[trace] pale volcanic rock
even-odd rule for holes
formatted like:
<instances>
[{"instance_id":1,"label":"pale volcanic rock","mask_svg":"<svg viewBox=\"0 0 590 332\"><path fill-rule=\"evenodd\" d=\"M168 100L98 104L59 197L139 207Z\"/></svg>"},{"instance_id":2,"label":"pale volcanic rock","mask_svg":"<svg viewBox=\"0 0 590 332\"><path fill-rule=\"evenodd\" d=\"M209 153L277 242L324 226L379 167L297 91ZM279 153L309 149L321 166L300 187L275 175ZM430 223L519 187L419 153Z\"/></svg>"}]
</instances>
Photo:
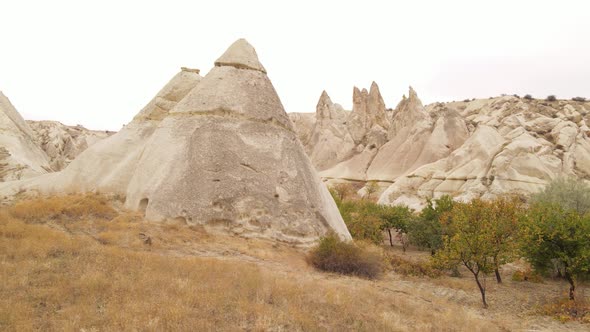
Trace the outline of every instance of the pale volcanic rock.
<instances>
[{"instance_id":1,"label":"pale volcanic rock","mask_svg":"<svg viewBox=\"0 0 590 332\"><path fill-rule=\"evenodd\" d=\"M215 66L203 79L194 72L184 70L171 80L133 121L118 133L91 146L61 172L27 181L0 186L0 193L15 192L21 190L36 190L41 192L98 191L123 195L127 209L143 211L147 220L153 221L178 220L190 225L199 224L209 230L241 235L245 237L259 237L301 245L310 245L331 231L347 241L351 237L330 194L309 161L276 92L254 50L245 40L238 40L215 62Z\"/></svg>"},{"instance_id":2,"label":"pale volcanic rock","mask_svg":"<svg viewBox=\"0 0 590 332\"><path fill-rule=\"evenodd\" d=\"M258 63L255 52L243 51L251 49L241 42L231 46L225 54L234 54L234 60L227 62L217 60L216 65L203 79L171 112L162 122L148 143L140 161L141 168L135 174L129 186L125 205L132 209L145 208L146 218L151 220L180 219L190 224L196 223L248 237L260 237L304 245L315 242L318 238L332 231L344 239L350 239L350 235L327 189L314 170L302 147L275 91L264 71L254 68L249 64Z\"/></svg>"},{"instance_id":3,"label":"pale volcanic rock","mask_svg":"<svg viewBox=\"0 0 590 332\"><path fill-rule=\"evenodd\" d=\"M559 176L575 176L584 181L590 180L590 144L584 119L577 119L569 104L563 101L551 108L538 101L524 101L514 97L503 97L487 100L481 100L465 103L448 103L447 107L456 109L469 119L473 125L473 130L468 139L447 157L423 166L408 174L398 178L380 197L380 203L393 204L409 202L417 208L422 206L425 198L448 194L459 200L466 201L477 197L492 198L506 193L527 194L541 190L549 181ZM579 120L577 124L568 119Z\"/></svg>"},{"instance_id":4,"label":"pale volcanic rock","mask_svg":"<svg viewBox=\"0 0 590 332\"><path fill-rule=\"evenodd\" d=\"M368 137L371 131L378 133L389 130L390 122L386 113L385 105L377 84L373 82L368 93L366 89L360 90L355 86L353 90L353 109L348 118L346 123L351 136L356 144L367 144L366 137Z\"/></svg>"},{"instance_id":5,"label":"pale volcanic rock","mask_svg":"<svg viewBox=\"0 0 590 332\"><path fill-rule=\"evenodd\" d=\"M54 171L58 171L64 168L80 154L90 146L99 141L108 137L115 133L108 131L89 130L81 126L68 126L56 121L26 121L31 128L37 142L50 160L51 167Z\"/></svg>"},{"instance_id":6,"label":"pale volcanic rock","mask_svg":"<svg viewBox=\"0 0 590 332\"><path fill-rule=\"evenodd\" d=\"M368 113L367 102L370 93L355 88L354 95L356 114L351 114L346 125L341 125L340 130L347 129L356 144L344 159L333 157L342 150L343 145L331 144L335 149L324 149L326 158L319 156L312 158L324 180L331 182L351 181L376 181L381 184L392 183L381 195L379 202L387 204L407 204L416 209L423 207L426 199L447 194L465 202L477 197L490 198L507 193L526 195L539 190L556 177L565 175L577 177L584 181L590 181L590 130L588 126L590 102L527 100L512 96L458 102L440 103L423 106L415 91L411 87L408 97L404 97L393 111L388 125L387 137L383 142L378 134L371 137L358 114ZM318 148L306 145L307 152ZM379 125L370 125L374 128L386 128ZM325 168L332 160L333 166Z\"/></svg>"},{"instance_id":7,"label":"pale volcanic rock","mask_svg":"<svg viewBox=\"0 0 590 332\"><path fill-rule=\"evenodd\" d=\"M288 113L288 115L292 123L293 123L294 129L300 141L305 145L309 139L313 128L315 124L316 117L315 113L303 113L291 112L293 113Z\"/></svg>"},{"instance_id":8,"label":"pale volcanic rock","mask_svg":"<svg viewBox=\"0 0 590 332\"><path fill-rule=\"evenodd\" d=\"M20 115L8 99L1 91L0 93L0 182L22 179L33 177L52 171L48 157L37 143L33 132L30 127Z\"/></svg>"},{"instance_id":9,"label":"pale volcanic rock","mask_svg":"<svg viewBox=\"0 0 590 332\"><path fill-rule=\"evenodd\" d=\"M84 151L62 171L38 177L30 180L10 184L4 188L0 187L0 192L9 195L22 190L33 190L45 193L78 192L97 191L125 196L128 185L138 166L138 162L148 140L152 135L160 122L176 104L181 99L198 84L201 78L196 72L187 70L180 70L135 117L131 122L115 134L92 145Z\"/></svg>"},{"instance_id":10,"label":"pale volcanic rock","mask_svg":"<svg viewBox=\"0 0 590 332\"><path fill-rule=\"evenodd\" d=\"M302 141L306 148L306 151L316 169L320 171L331 167L348 157L355 145L350 133L346 130L347 112L336 106L331 100L325 90L320 97L316 109L316 120L307 141Z\"/></svg>"}]
</instances>

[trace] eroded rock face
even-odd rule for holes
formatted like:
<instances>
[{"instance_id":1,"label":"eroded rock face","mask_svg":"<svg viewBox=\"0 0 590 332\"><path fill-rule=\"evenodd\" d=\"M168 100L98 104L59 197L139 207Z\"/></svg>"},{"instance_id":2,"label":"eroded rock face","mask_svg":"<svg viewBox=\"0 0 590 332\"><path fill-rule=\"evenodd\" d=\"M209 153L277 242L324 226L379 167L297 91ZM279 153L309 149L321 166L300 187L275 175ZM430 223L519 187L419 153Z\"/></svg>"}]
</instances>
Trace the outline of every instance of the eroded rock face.
<instances>
[{"instance_id":1,"label":"eroded rock face","mask_svg":"<svg viewBox=\"0 0 590 332\"><path fill-rule=\"evenodd\" d=\"M110 136L115 133L110 131L101 131L89 130L81 126L68 126L56 121L26 121L31 129L37 143L46 154L50 161L51 168L55 171L61 170L65 167L80 154L90 146L97 142Z\"/></svg>"},{"instance_id":2,"label":"eroded rock face","mask_svg":"<svg viewBox=\"0 0 590 332\"><path fill-rule=\"evenodd\" d=\"M52 171L49 160L36 141L34 133L25 121L10 102L6 96L0 92L0 182L7 181L30 178Z\"/></svg>"},{"instance_id":3,"label":"eroded rock face","mask_svg":"<svg viewBox=\"0 0 590 332\"><path fill-rule=\"evenodd\" d=\"M404 97L392 113L388 125L379 125L380 129L388 127L386 141L380 145L375 143L373 153L357 139L361 135L350 133L350 126L339 125L339 130L348 129L355 145L344 160L332 157L338 154L330 150L324 154L331 157L323 160L318 156L312 158L324 180L336 180L377 181L387 188L381 196L379 202L387 204L407 204L416 209L423 207L426 198L448 194L460 200L469 200L476 197L490 198L507 193L527 194L540 190L553 178L564 175L577 177L583 180L590 180L590 129L587 125L590 108L590 102L526 100L511 96L462 102L437 103L424 107L414 90L410 88L409 97ZM355 89L355 100L367 99L368 93ZM340 153L343 145L341 140L339 144L331 144ZM319 148L307 144L306 149L312 153ZM332 161L336 161L332 167L324 168ZM356 110L364 110L360 105Z\"/></svg>"},{"instance_id":4,"label":"eroded rock face","mask_svg":"<svg viewBox=\"0 0 590 332\"><path fill-rule=\"evenodd\" d=\"M283 107L254 50L245 40L238 40L215 62L215 66L203 79L194 72L182 71L120 132L91 146L61 172L1 187L0 194L22 190L37 190L43 192L86 191L96 190L124 195L126 208L144 211L146 219L156 221L175 219L191 224L201 224L207 228L249 237L260 237L308 246L330 231L345 239L352 239L331 196L312 166Z\"/></svg>"}]
</instances>

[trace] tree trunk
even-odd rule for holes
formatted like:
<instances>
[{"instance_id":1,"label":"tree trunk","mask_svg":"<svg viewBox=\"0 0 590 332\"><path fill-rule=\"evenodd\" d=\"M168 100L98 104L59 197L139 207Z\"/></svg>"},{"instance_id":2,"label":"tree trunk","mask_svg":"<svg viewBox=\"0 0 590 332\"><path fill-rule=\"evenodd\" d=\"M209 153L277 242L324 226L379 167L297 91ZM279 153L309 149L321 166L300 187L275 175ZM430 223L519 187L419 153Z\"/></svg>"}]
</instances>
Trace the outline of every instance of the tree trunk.
<instances>
[{"instance_id":1,"label":"tree trunk","mask_svg":"<svg viewBox=\"0 0 590 332\"><path fill-rule=\"evenodd\" d=\"M488 305L486 301L485 290L485 288L484 288L479 280L478 274L474 273L474 276L477 284L481 293L483 306L487 309L488 307Z\"/></svg>"},{"instance_id":2,"label":"tree trunk","mask_svg":"<svg viewBox=\"0 0 590 332\"><path fill-rule=\"evenodd\" d=\"M389 240L391 248L392 247L395 245L393 245L392 236L391 229L388 228L387 230L389 235Z\"/></svg>"},{"instance_id":3,"label":"tree trunk","mask_svg":"<svg viewBox=\"0 0 590 332\"><path fill-rule=\"evenodd\" d=\"M494 256L493 259L494 264L495 268L494 272L495 272L496 279L498 284L502 283L502 279L500 274L499 271L499 267L498 258Z\"/></svg>"},{"instance_id":4,"label":"tree trunk","mask_svg":"<svg viewBox=\"0 0 590 332\"><path fill-rule=\"evenodd\" d=\"M566 269L565 276L565 277L569 283L570 284L569 295L570 300L574 301L575 299L575 281L568 271Z\"/></svg>"},{"instance_id":5,"label":"tree trunk","mask_svg":"<svg viewBox=\"0 0 590 332\"><path fill-rule=\"evenodd\" d=\"M494 272L495 272L495 276L496 276L497 283L502 283L502 279L498 268L496 268Z\"/></svg>"}]
</instances>

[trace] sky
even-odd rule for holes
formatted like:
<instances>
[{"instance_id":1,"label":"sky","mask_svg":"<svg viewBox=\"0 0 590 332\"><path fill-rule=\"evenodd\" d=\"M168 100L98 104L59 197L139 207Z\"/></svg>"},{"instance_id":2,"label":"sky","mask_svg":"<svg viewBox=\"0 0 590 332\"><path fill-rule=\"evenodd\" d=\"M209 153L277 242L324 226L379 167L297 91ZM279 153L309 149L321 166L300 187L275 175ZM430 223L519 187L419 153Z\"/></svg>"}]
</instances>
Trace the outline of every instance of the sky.
<instances>
[{"instance_id":1,"label":"sky","mask_svg":"<svg viewBox=\"0 0 590 332\"><path fill-rule=\"evenodd\" d=\"M199 68L204 76L228 46L238 38L246 38L255 48L287 112L313 112L323 89L347 110L351 108L353 86L369 88L372 81L377 82L388 107L394 107L412 85L424 103L480 98L505 94L530 94L541 99L551 94L559 98L590 97L590 2L582 0L410 1L288 1L175 1L132 1L0 0L0 89L27 120L56 120L69 125L80 124L90 129L119 130L183 67Z\"/></svg>"}]
</instances>

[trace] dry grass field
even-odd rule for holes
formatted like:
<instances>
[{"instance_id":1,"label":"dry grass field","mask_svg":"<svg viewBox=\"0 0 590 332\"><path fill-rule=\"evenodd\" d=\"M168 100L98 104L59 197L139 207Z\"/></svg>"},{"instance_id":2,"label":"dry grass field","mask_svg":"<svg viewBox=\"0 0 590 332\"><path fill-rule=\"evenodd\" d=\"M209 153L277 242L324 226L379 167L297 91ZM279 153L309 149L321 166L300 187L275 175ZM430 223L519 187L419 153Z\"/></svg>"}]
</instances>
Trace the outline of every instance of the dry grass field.
<instances>
[{"instance_id":1,"label":"dry grass field","mask_svg":"<svg viewBox=\"0 0 590 332\"><path fill-rule=\"evenodd\" d=\"M143 221L140 215L120 211L117 202L98 195L88 194L27 200L2 208L0 214L0 331L151 331L174 330L199 331L207 330L230 331L240 330L263 331L511 331L565 331L588 330L589 326L576 322L562 322L540 314L543 304L562 296L567 289L562 282L546 280L543 284L510 281L510 267L505 268L505 284L497 285L488 277L490 309L482 310L478 290L469 275L458 278L447 277L407 276L390 271L376 281L319 272L309 266L301 249L265 241L232 237L209 233L200 227L173 224L157 224ZM399 251L387 249L383 251L384 262L396 255L398 260L419 261L426 258L425 253L413 251L403 254Z\"/></svg>"}]
</instances>

